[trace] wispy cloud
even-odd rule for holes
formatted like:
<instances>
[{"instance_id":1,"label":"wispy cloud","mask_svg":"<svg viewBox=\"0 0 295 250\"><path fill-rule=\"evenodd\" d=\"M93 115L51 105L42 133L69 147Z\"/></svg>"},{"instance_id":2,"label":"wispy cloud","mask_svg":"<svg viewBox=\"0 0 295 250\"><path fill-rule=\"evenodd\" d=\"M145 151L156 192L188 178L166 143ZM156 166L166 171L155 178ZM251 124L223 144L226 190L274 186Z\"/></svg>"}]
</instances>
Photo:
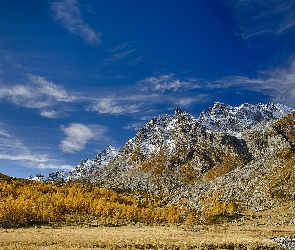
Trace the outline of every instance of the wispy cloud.
<instances>
[{"instance_id":1,"label":"wispy cloud","mask_svg":"<svg viewBox=\"0 0 295 250\"><path fill-rule=\"evenodd\" d=\"M199 79L179 80L172 74L157 76L151 76L139 82L139 86L144 92L149 91L159 92L159 95L150 99L157 103L168 103L185 107L197 103L206 102L214 98L217 98L212 90L217 89L222 92L219 93L228 91L228 89L237 87L242 90L242 89L257 92L262 94L272 102L279 102L290 106L295 107L295 58L290 60L289 65L284 67L272 68L257 72L257 77L239 76L230 76L210 81ZM191 90L188 92L185 90Z\"/></svg>"},{"instance_id":2,"label":"wispy cloud","mask_svg":"<svg viewBox=\"0 0 295 250\"><path fill-rule=\"evenodd\" d=\"M11 134L5 129L5 125L0 124L0 160L12 161L17 163L25 167L41 169L71 169L74 167L64 164L58 160L52 158L47 154L30 150L22 141Z\"/></svg>"},{"instance_id":3,"label":"wispy cloud","mask_svg":"<svg viewBox=\"0 0 295 250\"><path fill-rule=\"evenodd\" d=\"M90 105L88 109L95 112L102 114L115 114L113 115L122 114L128 114L135 113L139 111L139 107L138 104L129 104L131 103L126 104L126 101L124 101L119 104L118 101L120 101L120 98L108 97L106 98L102 98L93 102L92 105Z\"/></svg>"},{"instance_id":4,"label":"wispy cloud","mask_svg":"<svg viewBox=\"0 0 295 250\"><path fill-rule=\"evenodd\" d=\"M132 123L127 124L129 125L124 126L124 129L129 130L136 130L136 131L140 129L146 122L136 122Z\"/></svg>"},{"instance_id":5,"label":"wispy cloud","mask_svg":"<svg viewBox=\"0 0 295 250\"><path fill-rule=\"evenodd\" d=\"M105 134L108 130L107 127L101 125L97 125L87 126L83 124L79 123L73 123L68 126L69 127L62 126L61 128L64 133L66 137L62 140L61 139L60 147L63 151L69 153L73 153L84 149L86 144L88 143L92 140L105 140L106 138Z\"/></svg>"},{"instance_id":6,"label":"wispy cloud","mask_svg":"<svg viewBox=\"0 0 295 250\"><path fill-rule=\"evenodd\" d=\"M204 102L204 100L208 101L209 99L208 95L206 94L199 94L192 97L186 97L180 98L175 100L177 105L185 107L195 103L200 103Z\"/></svg>"},{"instance_id":7,"label":"wispy cloud","mask_svg":"<svg viewBox=\"0 0 295 250\"><path fill-rule=\"evenodd\" d=\"M151 76L142 80L131 86L124 88L124 95L122 95L122 89L115 92L107 97L97 98L87 107L87 111L97 112L98 114L121 115L131 115L135 116L142 115L142 112L149 112L154 109L158 105L164 105L168 107L172 105L172 107L179 106L186 107L197 102L202 102L206 99L207 95L200 93L196 93L196 90L201 88L199 79L192 78L182 81L178 79L172 74L165 74L167 75L155 76ZM129 130L131 127L128 127ZM195 91L188 91L193 90Z\"/></svg>"},{"instance_id":8,"label":"wispy cloud","mask_svg":"<svg viewBox=\"0 0 295 250\"><path fill-rule=\"evenodd\" d=\"M263 0L254 1L248 0L228 0L224 1L229 8L231 8L240 30L240 35L243 39L247 39L265 34L278 35L291 28L295 26L295 0L287 1L283 1L271 0L267 1Z\"/></svg>"},{"instance_id":9,"label":"wispy cloud","mask_svg":"<svg viewBox=\"0 0 295 250\"><path fill-rule=\"evenodd\" d=\"M270 101L275 102L279 102L290 106L295 107L295 59L291 61L289 66L285 68L281 68L271 69L259 72L259 76L255 78L251 78L246 76L234 76L226 77L211 83L207 83L203 86L206 88L217 88L224 89L237 86L241 87L248 90L256 91L269 96Z\"/></svg>"},{"instance_id":10,"label":"wispy cloud","mask_svg":"<svg viewBox=\"0 0 295 250\"><path fill-rule=\"evenodd\" d=\"M79 8L76 0L61 0L59 1L55 1L51 3L51 7L53 11L53 15L55 20L59 21L69 32L75 35L79 35L87 43L93 45L99 45L101 42L101 38L102 34L92 29L84 20L81 15L81 12Z\"/></svg>"},{"instance_id":11,"label":"wispy cloud","mask_svg":"<svg viewBox=\"0 0 295 250\"><path fill-rule=\"evenodd\" d=\"M40 113L40 115L47 118L52 118L50 119L54 118L57 118L59 115L57 111L51 110L41 110Z\"/></svg>"},{"instance_id":12,"label":"wispy cloud","mask_svg":"<svg viewBox=\"0 0 295 250\"><path fill-rule=\"evenodd\" d=\"M127 49L129 50L116 51L111 57L106 60L112 62L113 62L122 60L133 55L137 51L134 49Z\"/></svg>"},{"instance_id":13,"label":"wispy cloud","mask_svg":"<svg viewBox=\"0 0 295 250\"><path fill-rule=\"evenodd\" d=\"M116 47L111 50L110 51L111 55L105 61L105 62L110 63L120 62L124 60L125 64L130 65L134 65L142 61L142 60L144 56L139 55L137 51L134 47L134 46L128 43L127 43Z\"/></svg>"},{"instance_id":14,"label":"wispy cloud","mask_svg":"<svg viewBox=\"0 0 295 250\"><path fill-rule=\"evenodd\" d=\"M29 81L25 84L20 84L12 86L2 85L0 89L0 99L5 99L19 106L29 108L35 108L40 110L40 114L45 117L50 118L54 118L58 116L60 111L57 110L62 110L61 105L63 103L71 102L75 100L75 97L71 95L61 86L47 80L41 76L29 75L28 77Z\"/></svg>"},{"instance_id":15,"label":"wispy cloud","mask_svg":"<svg viewBox=\"0 0 295 250\"><path fill-rule=\"evenodd\" d=\"M34 83L39 86L38 88L41 93L55 100L56 101L66 102L73 101L74 97L69 95L65 89L61 86L57 85L52 82L48 81L43 77L34 75L29 75L29 79L30 79L32 83Z\"/></svg>"},{"instance_id":16,"label":"wispy cloud","mask_svg":"<svg viewBox=\"0 0 295 250\"><path fill-rule=\"evenodd\" d=\"M19 155L20 151L22 156L23 154L27 155L28 150L19 139L15 138L7 131L3 128L0 128L0 151L3 158L3 155L9 155L12 153L10 152L15 152L16 149L18 153L15 157Z\"/></svg>"},{"instance_id":17,"label":"wispy cloud","mask_svg":"<svg viewBox=\"0 0 295 250\"><path fill-rule=\"evenodd\" d=\"M0 137L3 138L4 137L9 138L10 136L4 129L0 128Z\"/></svg>"},{"instance_id":18,"label":"wispy cloud","mask_svg":"<svg viewBox=\"0 0 295 250\"><path fill-rule=\"evenodd\" d=\"M166 75L155 76L151 76L142 80L137 83L141 86L142 86L142 90L149 91L151 91L149 90L161 92L163 93L168 91L177 92L181 92L185 91L189 89L195 89L200 88L196 79L189 79L185 81L182 81L176 78L174 74L164 74Z\"/></svg>"}]
</instances>

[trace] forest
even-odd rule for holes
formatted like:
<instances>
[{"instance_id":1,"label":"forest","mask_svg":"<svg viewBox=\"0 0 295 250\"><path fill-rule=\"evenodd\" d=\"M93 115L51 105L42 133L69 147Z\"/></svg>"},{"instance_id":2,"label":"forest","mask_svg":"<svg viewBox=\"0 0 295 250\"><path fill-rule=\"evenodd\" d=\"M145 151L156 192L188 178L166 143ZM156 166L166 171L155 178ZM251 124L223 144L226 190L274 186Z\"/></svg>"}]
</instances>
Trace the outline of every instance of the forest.
<instances>
[{"instance_id":1,"label":"forest","mask_svg":"<svg viewBox=\"0 0 295 250\"><path fill-rule=\"evenodd\" d=\"M87 184L68 182L59 182L59 183L35 181L13 178L0 174L0 224L20 227L44 224L87 225L116 226L140 223L147 225L182 224L189 226L210 221L217 216L229 217L234 216L238 213L238 208L234 201L222 201L218 199L218 194L211 193L208 197L202 198L203 209L199 211L189 204L186 199L180 201L176 204L169 204L160 197L147 193L119 191L106 188L100 188Z\"/></svg>"}]
</instances>

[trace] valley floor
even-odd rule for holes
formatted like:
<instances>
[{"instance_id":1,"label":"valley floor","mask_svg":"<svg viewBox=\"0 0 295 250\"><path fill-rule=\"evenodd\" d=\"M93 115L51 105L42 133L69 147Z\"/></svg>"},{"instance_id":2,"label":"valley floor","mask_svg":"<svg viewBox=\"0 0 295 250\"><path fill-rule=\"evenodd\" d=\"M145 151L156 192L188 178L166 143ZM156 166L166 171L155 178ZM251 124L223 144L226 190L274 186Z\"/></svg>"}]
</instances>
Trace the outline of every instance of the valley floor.
<instances>
[{"instance_id":1,"label":"valley floor","mask_svg":"<svg viewBox=\"0 0 295 250\"><path fill-rule=\"evenodd\" d=\"M184 227L168 226L133 226L111 227L64 227L54 228L47 226L43 226L39 228L0 229L0 249L32 249L36 250L43 249L90 249L94 248L99 249L209 249L270 249L282 249L269 239L274 237L283 236L287 236L295 238L295 225L278 225L274 226L243 224L235 224L230 224L206 226L196 226L192 230Z\"/></svg>"}]
</instances>

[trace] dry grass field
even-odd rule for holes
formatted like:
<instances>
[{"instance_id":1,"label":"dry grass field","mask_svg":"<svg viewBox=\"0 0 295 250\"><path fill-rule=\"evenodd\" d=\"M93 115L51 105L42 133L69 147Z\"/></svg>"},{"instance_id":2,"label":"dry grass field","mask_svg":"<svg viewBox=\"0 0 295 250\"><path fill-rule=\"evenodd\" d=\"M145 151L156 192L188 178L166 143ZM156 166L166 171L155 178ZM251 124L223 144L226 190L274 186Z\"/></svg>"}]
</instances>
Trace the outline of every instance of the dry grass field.
<instances>
[{"instance_id":1,"label":"dry grass field","mask_svg":"<svg viewBox=\"0 0 295 250\"><path fill-rule=\"evenodd\" d=\"M231 250L280 250L279 246L269 239L276 237L284 237L288 236L295 240L295 201L283 202L272 209L258 212L250 211L243 211L241 215L214 217L224 220L201 220L196 223L204 224L191 226L196 222L180 224L178 220L174 223L165 220L164 226L145 226L149 220L136 222L138 224L131 225L134 221L127 221L128 226L113 227L99 226L100 220L93 221L92 219L79 221L53 220L45 220L37 221L41 227L34 227L29 224L17 224L22 217L18 217L20 212L27 212L26 215L39 210L27 210L23 208L29 208L33 206L28 199L26 207L24 202L14 203L14 199L10 198L1 202L2 208L2 219L0 231L0 249L17 249L21 250L32 249L36 250L73 249L174 249ZM18 195L12 191L17 191L22 194L26 192L32 196L31 192L42 201L46 200L43 192L32 192L36 190L45 191L54 187L41 183L35 183L29 188L19 180L12 181L16 186L11 186L4 181L2 187L9 188L10 192L16 196ZM66 192L73 190L84 194L84 202L91 192L87 192L78 186L74 187L61 186ZM126 199L126 208L129 200L125 197L115 196L113 192L108 191L102 198L111 197L118 197L122 200ZM70 197L66 196L60 199L62 205ZM59 223L53 227L48 223ZM84 224L90 225L92 221L93 225L86 228ZM20 191L17 186L26 187ZM212 222L221 224L207 225ZM287 250L294 250L293 245ZM2 194L10 193L4 190ZM19 201L26 201L24 197ZM148 209L148 204L143 210ZM81 207L77 206L76 212ZM108 203L102 203L102 207ZM12 227L18 225L18 229ZM173 208L172 212L178 210ZM61 192L51 192L55 194Z\"/></svg>"},{"instance_id":2,"label":"dry grass field","mask_svg":"<svg viewBox=\"0 0 295 250\"><path fill-rule=\"evenodd\" d=\"M96 227L67 227L53 228L46 226L39 228L0 229L0 249L32 249L36 250L41 249L105 249L209 249L280 249L277 245L273 243L269 239L276 236L295 236L295 225L261 226L229 224L224 225L198 226L193 229L173 226L169 227L153 226Z\"/></svg>"}]
</instances>

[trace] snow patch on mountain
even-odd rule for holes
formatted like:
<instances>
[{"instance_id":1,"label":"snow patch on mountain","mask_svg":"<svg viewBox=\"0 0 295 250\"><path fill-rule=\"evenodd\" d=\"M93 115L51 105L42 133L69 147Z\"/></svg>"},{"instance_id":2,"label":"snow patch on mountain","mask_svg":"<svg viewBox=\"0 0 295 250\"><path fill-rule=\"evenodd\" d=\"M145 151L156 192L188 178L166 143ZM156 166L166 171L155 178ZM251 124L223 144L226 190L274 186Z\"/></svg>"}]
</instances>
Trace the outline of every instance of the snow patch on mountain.
<instances>
[{"instance_id":1,"label":"snow patch on mountain","mask_svg":"<svg viewBox=\"0 0 295 250\"><path fill-rule=\"evenodd\" d=\"M221 132L231 134L237 137L240 137L242 132L251 128L263 121L268 121L281 118L295 110L283 104L275 104L271 103L263 104L261 103L257 104L253 104L245 103L238 107L233 107L229 105L219 102L215 102L214 106L209 108L201 113L197 121L208 130L218 131Z\"/></svg>"},{"instance_id":2,"label":"snow patch on mountain","mask_svg":"<svg viewBox=\"0 0 295 250\"><path fill-rule=\"evenodd\" d=\"M31 180L40 181L72 181L77 180L81 177L91 173L93 171L98 168L100 168L106 165L114 158L118 155L118 149L110 145L104 150L98 154L96 156L93 160L87 159L82 160L72 171L59 171L51 172L46 178L44 175L40 174L36 174L35 176L31 176L27 179Z\"/></svg>"},{"instance_id":3,"label":"snow patch on mountain","mask_svg":"<svg viewBox=\"0 0 295 250\"><path fill-rule=\"evenodd\" d=\"M190 126L197 123L197 119L193 116L187 113L179 108L176 108L174 116L164 115L155 117L138 131L135 137L130 140L126 143L130 149L137 145L141 144L140 149L141 153L146 157L152 154L158 153L160 149L166 148L170 152L174 151L176 144L175 139L175 135L178 133L177 130L180 129L180 120L182 121L182 125L184 128L187 127L188 131ZM161 147L158 146L161 145Z\"/></svg>"},{"instance_id":4,"label":"snow patch on mountain","mask_svg":"<svg viewBox=\"0 0 295 250\"><path fill-rule=\"evenodd\" d=\"M31 176L27 178L28 180L37 181L44 181L45 180L45 176L42 174L36 174L35 176L31 175Z\"/></svg>"},{"instance_id":5,"label":"snow patch on mountain","mask_svg":"<svg viewBox=\"0 0 295 250\"><path fill-rule=\"evenodd\" d=\"M76 180L80 178L82 176L84 176L91 173L94 169L99 168L100 168L106 165L114 158L118 155L118 149L115 148L111 146L108 146L107 148L98 154L97 155L93 160L88 159L82 160L74 170L70 172L67 178L67 180Z\"/></svg>"}]
</instances>

